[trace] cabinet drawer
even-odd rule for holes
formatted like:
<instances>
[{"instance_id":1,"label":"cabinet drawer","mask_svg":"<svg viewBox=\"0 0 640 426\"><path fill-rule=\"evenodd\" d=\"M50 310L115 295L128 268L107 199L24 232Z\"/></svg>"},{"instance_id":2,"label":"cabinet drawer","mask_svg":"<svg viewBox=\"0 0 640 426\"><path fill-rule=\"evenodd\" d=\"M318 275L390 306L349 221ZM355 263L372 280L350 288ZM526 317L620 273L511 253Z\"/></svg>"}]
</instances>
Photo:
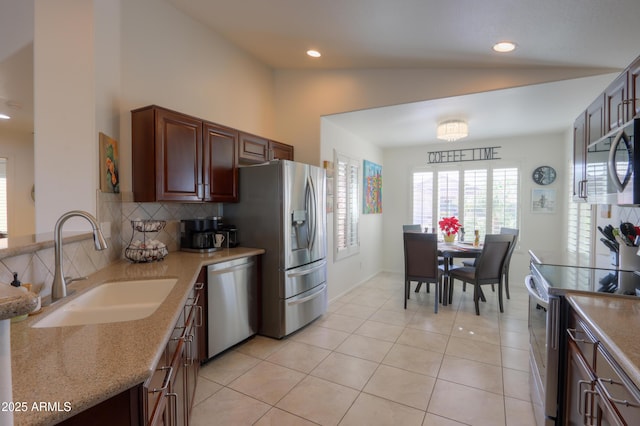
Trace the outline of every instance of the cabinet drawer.
<instances>
[{"instance_id":1,"label":"cabinet drawer","mask_svg":"<svg viewBox=\"0 0 640 426\"><path fill-rule=\"evenodd\" d=\"M600 387L605 392L599 392L600 396L608 401L620 414L623 419L631 424L636 420L640 418L640 392L618 365L610 356L604 348L600 347L597 352L596 357L596 371L597 381Z\"/></svg>"},{"instance_id":2,"label":"cabinet drawer","mask_svg":"<svg viewBox=\"0 0 640 426\"><path fill-rule=\"evenodd\" d=\"M595 356L597 344L597 340L584 322L577 318L572 316L569 321L569 327L567 330L568 338L575 343L590 368L595 370Z\"/></svg>"}]
</instances>

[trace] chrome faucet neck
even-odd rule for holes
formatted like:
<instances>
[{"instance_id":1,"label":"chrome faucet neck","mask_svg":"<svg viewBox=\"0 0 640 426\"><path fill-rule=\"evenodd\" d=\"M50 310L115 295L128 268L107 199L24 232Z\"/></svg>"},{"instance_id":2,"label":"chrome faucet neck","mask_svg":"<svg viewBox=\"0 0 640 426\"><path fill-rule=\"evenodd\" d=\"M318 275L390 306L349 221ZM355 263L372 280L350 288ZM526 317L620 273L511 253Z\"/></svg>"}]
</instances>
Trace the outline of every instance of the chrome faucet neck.
<instances>
[{"instance_id":1,"label":"chrome faucet neck","mask_svg":"<svg viewBox=\"0 0 640 426\"><path fill-rule=\"evenodd\" d=\"M54 276L51 295L53 301L66 297L67 293L66 286L67 285L63 271L63 252L62 229L65 222L72 217L81 217L87 220L92 226L94 242L96 250L105 250L108 246L105 239L94 216L85 211L78 210L75 210L64 213L57 221L54 228L54 244L55 266Z\"/></svg>"}]
</instances>

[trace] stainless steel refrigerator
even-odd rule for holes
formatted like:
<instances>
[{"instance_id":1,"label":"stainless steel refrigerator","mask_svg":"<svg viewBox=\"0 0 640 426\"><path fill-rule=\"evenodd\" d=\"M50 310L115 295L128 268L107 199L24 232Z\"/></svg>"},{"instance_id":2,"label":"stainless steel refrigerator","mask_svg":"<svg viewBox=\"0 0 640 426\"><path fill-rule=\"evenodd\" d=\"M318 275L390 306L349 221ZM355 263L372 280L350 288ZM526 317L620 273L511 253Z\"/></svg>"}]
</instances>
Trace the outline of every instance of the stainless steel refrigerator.
<instances>
[{"instance_id":1,"label":"stainless steel refrigerator","mask_svg":"<svg viewBox=\"0 0 640 426\"><path fill-rule=\"evenodd\" d=\"M261 310L259 333L270 337L281 338L301 328L327 311L326 259L326 217L325 204L326 184L325 171L318 167L285 160L275 160L268 163L240 168L239 173L240 202L224 205L225 220L237 226L239 243L243 246L264 248L266 252L262 260L262 284L260 288Z\"/></svg>"}]
</instances>

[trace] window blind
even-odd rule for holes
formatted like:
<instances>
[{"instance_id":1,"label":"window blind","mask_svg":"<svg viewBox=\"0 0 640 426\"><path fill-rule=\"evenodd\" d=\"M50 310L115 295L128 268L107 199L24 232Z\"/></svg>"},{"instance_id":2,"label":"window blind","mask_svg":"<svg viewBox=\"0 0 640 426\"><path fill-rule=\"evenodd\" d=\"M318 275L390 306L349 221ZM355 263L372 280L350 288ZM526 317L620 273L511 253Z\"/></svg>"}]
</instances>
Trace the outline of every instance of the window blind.
<instances>
[{"instance_id":1,"label":"window blind","mask_svg":"<svg viewBox=\"0 0 640 426\"><path fill-rule=\"evenodd\" d=\"M482 236L486 234L487 214L487 170L464 170L464 192L463 203L464 209L463 214L464 220L463 224L466 232L471 232L478 230Z\"/></svg>"},{"instance_id":2,"label":"window blind","mask_svg":"<svg viewBox=\"0 0 640 426\"><path fill-rule=\"evenodd\" d=\"M336 260L358 252L359 248L358 223L359 223L359 205L358 201L359 187L359 162L344 155L335 153L336 174L335 207L334 211L335 231L335 240L334 244L335 248Z\"/></svg>"}]
</instances>

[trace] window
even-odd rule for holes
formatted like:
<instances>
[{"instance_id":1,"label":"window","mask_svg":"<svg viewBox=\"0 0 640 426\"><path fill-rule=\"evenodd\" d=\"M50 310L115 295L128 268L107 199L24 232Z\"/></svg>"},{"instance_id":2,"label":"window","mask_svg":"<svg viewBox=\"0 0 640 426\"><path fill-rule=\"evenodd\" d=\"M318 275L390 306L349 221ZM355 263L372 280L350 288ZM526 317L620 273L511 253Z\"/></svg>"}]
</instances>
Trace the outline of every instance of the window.
<instances>
[{"instance_id":1,"label":"window","mask_svg":"<svg viewBox=\"0 0 640 426\"><path fill-rule=\"evenodd\" d=\"M335 261L359 252L359 238L358 233L359 211L358 203L359 189L359 161L350 158L341 154L335 153L336 174L335 209L335 236L334 240L335 252Z\"/></svg>"},{"instance_id":2,"label":"window","mask_svg":"<svg viewBox=\"0 0 640 426\"><path fill-rule=\"evenodd\" d=\"M488 233L499 233L501 227L518 228L518 168L507 168L434 171L422 171L414 172L412 185L413 197L413 222L425 228L438 230L437 223L440 217L457 216L467 232L479 231L482 236ZM432 214L437 209L437 216Z\"/></svg>"},{"instance_id":3,"label":"window","mask_svg":"<svg viewBox=\"0 0 640 426\"><path fill-rule=\"evenodd\" d=\"M567 248L569 252L591 256L591 248L592 244L591 239L591 215L592 206L586 203L574 202L569 198L568 210L568 218L567 227L568 231L567 238ZM571 194L573 190L573 181L571 181L568 194Z\"/></svg>"},{"instance_id":4,"label":"window","mask_svg":"<svg viewBox=\"0 0 640 426\"><path fill-rule=\"evenodd\" d=\"M433 193L434 183L433 178L434 172L418 172L413 174L413 224L429 224L429 227L434 222L433 207Z\"/></svg>"}]
</instances>

